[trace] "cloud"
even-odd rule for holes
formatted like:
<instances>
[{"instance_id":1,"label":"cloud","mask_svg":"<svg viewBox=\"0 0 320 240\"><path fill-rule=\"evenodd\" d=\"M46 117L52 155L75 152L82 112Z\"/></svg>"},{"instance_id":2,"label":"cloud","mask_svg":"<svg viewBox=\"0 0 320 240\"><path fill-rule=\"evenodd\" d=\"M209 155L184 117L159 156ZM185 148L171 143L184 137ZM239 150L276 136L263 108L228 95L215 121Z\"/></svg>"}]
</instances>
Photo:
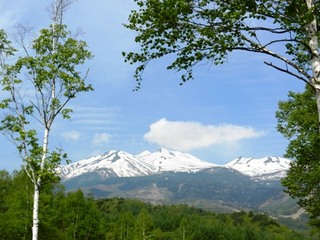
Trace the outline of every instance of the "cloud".
<instances>
[{"instance_id":1,"label":"cloud","mask_svg":"<svg viewBox=\"0 0 320 240\"><path fill-rule=\"evenodd\" d=\"M156 122L150 125L150 131L143 136L145 140L151 143L155 143L161 146L181 151L189 151L208 147L210 146L224 144L233 145L242 140L260 137L265 133L255 130L251 127L241 126L228 124L214 125L202 125L201 123L193 122L171 121L167 121L164 117Z\"/></svg>"},{"instance_id":2,"label":"cloud","mask_svg":"<svg viewBox=\"0 0 320 240\"><path fill-rule=\"evenodd\" d=\"M97 146L102 146L109 142L110 138L110 135L106 133L99 133L94 135L93 144Z\"/></svg>"},{"instance_id":3,"label":"cloud","mask_svg":"<svg viewBox=\"0 0 320 240\"><path fill-rule=\"evenodd\" d=\"M67 131L69 132L65 132L61 134L64 139L72 141L78 141L80 139L81 135L81 133L77 131Z\"/></svg>"}]
</instances>

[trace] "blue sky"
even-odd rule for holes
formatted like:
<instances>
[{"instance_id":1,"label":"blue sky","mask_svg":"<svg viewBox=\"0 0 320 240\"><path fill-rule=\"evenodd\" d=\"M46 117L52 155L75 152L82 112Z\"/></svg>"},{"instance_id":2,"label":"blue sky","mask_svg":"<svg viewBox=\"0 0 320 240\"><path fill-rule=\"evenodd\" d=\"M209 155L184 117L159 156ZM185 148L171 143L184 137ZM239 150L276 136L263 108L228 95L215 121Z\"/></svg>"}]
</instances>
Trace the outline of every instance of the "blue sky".
<instances>
[{"instance_id":1,"label":"blue sky","mask_svg":"<svg viewBox=\"0 0 320 240\"><path fill-rule=\"evenodd\" d=\"M264 56L238 52L230 55L223 66L200 65L195 68L195 79L180 86L180 74L173 71L168 71L164 68L172 59L168 57L152 62L147 68L144 74L141 89L135 93L134 66L124 63L121 51L137 51L138 47L134 42L134 33L123 27L131 10L135 7L133 1L125 0L110 1L94 0L80 0L73 4L65 15L64 22L72 32L80 26L85 34L80 38L88 42L89 48L95 56L86 66L90 68L88 80L95 88L94 92L82 94L68 106L74 109L71 120L57 120L52 130L50 142L51 146L63 147L72 162L111 150L122 150L136 155L144 150L155 151L161 146L171 149L189 153L203 160L219 164L224 164L240 156L250 157L283 156L288 142L276 130L275 112L279 100L286 100L288 91L302 91L305 84L263 64ZM14 26L18 23L27 23L34 28L35 32L42 28L46 28L51 22L47 11L50 1L27 0L5 0L0 7L0 27L10 33L14 33ZM19 169L22 162L12 144L0 135L0 169Z\"/></svg>"}]
</instances>

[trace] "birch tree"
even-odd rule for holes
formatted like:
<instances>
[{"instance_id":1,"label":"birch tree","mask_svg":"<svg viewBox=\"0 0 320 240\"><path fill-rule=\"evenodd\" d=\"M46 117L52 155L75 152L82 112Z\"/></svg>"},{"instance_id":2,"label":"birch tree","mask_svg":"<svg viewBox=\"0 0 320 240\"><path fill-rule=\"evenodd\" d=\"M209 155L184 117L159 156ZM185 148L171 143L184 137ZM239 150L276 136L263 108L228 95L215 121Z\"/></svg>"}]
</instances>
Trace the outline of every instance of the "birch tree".
<instances>
[{"instance_id":1,"label":"birch tree","mask_svg":"<svg viewBox=\"0 0 320 240\"><path fill-rule=\"evenodd\" d=\"M314 90L318 107L318 116L320 120L320 70L319 47L319 15L320 2L313 0L208 0L135 0L138 9L132 11L129 17L129 21L125 26L137 33L135 40L140 46L140 52L123 52L126 61L137 66L134 77L137 81L137 90L140 86L143 72L150 61L169 55L173 55L173 60L166 68L182 72L182 83L193 78L193 67L200 63L208 63L217 65L225 63L228 55L236 51L260 54L266 56L264 63L270 67L302 81L311 86Z\"/></svg>"},{"instance_id":2,"label":"birch tree","mask_svg":"<svg viewBox=\"0 0 320 240\"><path fill-rule=\"evenodd\" d=\"M39 216L39 198L41 187L48 181L55 181L58 177L55 169L66 156L61 149L49 150L49 138L53 124L57 117L70 118L71 109L67 108L67 104L80 93L89 91L93 89L91 85L85 83L87 72L82 74L79 67L92 57L85 42L75 39L62 23L62 16L72 1L68 0L55 0L52 7L53 24L47 29L42 29L38 37L33 40L30 46L25 43L28 29L22 26L18 26L17 42L23 51L23 55L14 60L2 61L2 69L1 84L6 97L0 104L0 108L4 109L4 116L1 121L0 130L15 144L23 162L23 166L33 184L34 189L33 198L33 216L32 239L38 240ZM16 51L3 33L1 41L7 46L3 49L8 49L3 55L4 57L13 56Z\"/></svg>"}]
</instances>

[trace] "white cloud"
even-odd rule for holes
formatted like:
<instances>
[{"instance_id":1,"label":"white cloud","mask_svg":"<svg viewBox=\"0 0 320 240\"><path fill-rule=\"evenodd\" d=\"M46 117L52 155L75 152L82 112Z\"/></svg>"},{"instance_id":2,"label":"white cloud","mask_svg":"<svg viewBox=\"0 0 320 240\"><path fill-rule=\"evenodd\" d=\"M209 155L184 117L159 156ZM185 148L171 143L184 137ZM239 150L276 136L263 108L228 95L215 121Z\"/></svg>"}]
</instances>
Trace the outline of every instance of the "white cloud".
<instances>
[{"instance_id":1,"label":"white cloud","mask_svg":"<svg viewBox=\"0 0 320 240\"><path fill-rule=\"evenodd\" d=\"M110 138L110 135L106 133L99 133L94 135L93 144L97 146L102 146L109 142Z\"/></svg>"},{"instance_id":2,"label":"white cloud","mask_svg":"<svg viewBox=\"0 0 320 240\"><path fill-rule=\"evenodd\" d=\"M69 132L65 132L61 134L64 139L74 141L78 141L80 139L81 135L81 133L77 131L67 131Z\"/></svg>"},{"instance_id":3,"label":"white cloud","mask_svg":"<svg viewBox=\"0 0 320 240\"><path fill-rule=\"evenodd\" d=\"M203 125L200 123L194 122L168 121L164 118L150 125L150 131L144 135L144 139L151 143L155 143L161 146L181 151L189 151L203 148L215 145L222 144L233 145L242 140L247 139L256 138L262 136L263 132L254 130L252 127L241 126L228 124L214 125Z\"/></svg>"}]
</instances>

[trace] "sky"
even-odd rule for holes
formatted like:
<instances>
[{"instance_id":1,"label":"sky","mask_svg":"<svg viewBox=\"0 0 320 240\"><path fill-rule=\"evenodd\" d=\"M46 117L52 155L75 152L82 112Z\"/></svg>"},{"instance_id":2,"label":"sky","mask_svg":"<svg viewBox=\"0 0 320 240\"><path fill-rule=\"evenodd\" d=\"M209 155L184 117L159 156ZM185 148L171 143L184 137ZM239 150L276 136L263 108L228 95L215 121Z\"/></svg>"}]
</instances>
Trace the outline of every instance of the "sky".
<instances>
[{"instance_id":1,"label":"sky","mask_svg":"<svg viewBox=\"0 0 320 240\"><path fill-rule=\"evenodd\" d=\"M275 114L280 100L286 100L288 91L303 91L304 86L302 82L263 64L265 56L239 52L230 54L225 65L215 66L202 64L194 68L194 79L180 86L181 81L179 73L165 69L172 59L168 57L150 63L144 73L140 91L135 91L134 67L124 62L121 51L136 51L140 48L134 41L135 33L123 27L127 21L130 11L136 7L133 0L77 0L64 15L64 22L73 33L80 27L83 33L80 38L87 42L95 57L84 66L90 69L87 81L94 86L95 91L81 94L68 105L74 111L70 120L57 120L54 124L50 138L50 147L62 147L68 154L69 158L73 162L112 150L121 150L135 155L145 150L154 151L161 147L192 154L202 160L218 164L225 164L240 156L258 158L268 156L283 156L288 142L276 129L277 120ZM51 22L47 8L52 1L24 0L2 0L0 7L0 27L12 36L18 23L28 24L37 32L43 28L47 28ZM22 163L13 144L0 134L0 169L12 170L19 169Z\"/></svg>"}]
</instances>

